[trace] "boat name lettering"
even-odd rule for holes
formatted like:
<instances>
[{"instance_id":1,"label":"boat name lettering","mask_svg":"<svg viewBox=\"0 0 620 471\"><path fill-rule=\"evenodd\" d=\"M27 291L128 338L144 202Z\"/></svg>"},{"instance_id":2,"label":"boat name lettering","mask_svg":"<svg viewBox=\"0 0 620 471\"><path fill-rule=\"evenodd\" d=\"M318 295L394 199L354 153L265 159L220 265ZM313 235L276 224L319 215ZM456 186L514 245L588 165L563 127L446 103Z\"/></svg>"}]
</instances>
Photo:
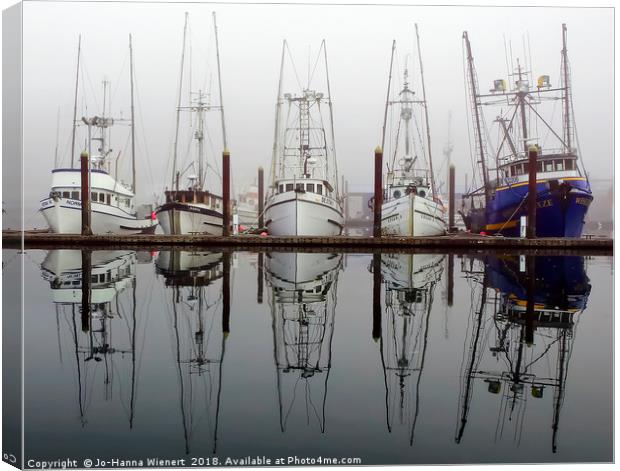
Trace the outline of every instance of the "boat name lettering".
<instances>
[{"instance_id":1,"label":"boat name lettering","mask_svg":"<svg viewBox=\"0 0 620 471\"><path fill-rule=\"evenodd\" d=\"M591 202L591 200L587 198L579 197L577 197L575 201L577 202L575 203L581 205L585 206L589 206Z\"/></svg>"},{"instance_id":2,"label":"boat name lettering","mask_svg":"<svg viewBox=\"0 0 620 471\"><path fill-rule=\"evenodd\" d=\"M551 207L552 205L552 201L551 199L547 199L542 201L537 202L537 206L538 208Z\"/></svg>"}]
</instances>

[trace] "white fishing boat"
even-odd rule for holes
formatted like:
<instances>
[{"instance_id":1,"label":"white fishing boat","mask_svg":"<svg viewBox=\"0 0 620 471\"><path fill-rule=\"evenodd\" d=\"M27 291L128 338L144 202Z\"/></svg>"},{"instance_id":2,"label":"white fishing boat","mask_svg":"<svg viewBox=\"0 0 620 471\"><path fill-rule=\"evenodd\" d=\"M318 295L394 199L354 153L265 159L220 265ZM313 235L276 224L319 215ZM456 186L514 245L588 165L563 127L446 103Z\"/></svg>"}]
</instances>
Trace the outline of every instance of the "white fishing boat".
<instances>
[{"instance_id":1,"label":"white fishing boat","mask_svg":"<svg viewBox=\"0 0 620 471\"><path fill-rule=\"evenodd\" d=\"M256 183L253 184L245 188L238 196L234 210L234 214L237 214L238 220L238 225L246 227L257 227L259 215L258 206L258 187Z\"/></svg>"},{"instance_id":2,"label":"white fishing boat","mask_svg":"<svg viewBox=\"0 0 620 471\"><path fill-rule=\"evenodd\" d=\"M207 171L211 165L207 162L205 142L213 144L214 135L207 130L207 112L220 110L223 141L223 147L226 148L226 135L224 123L224 112L222 104L222 92L220 76L219 54L215 13L213 13L214 30L217 58L219 93L219 105L214 105L210 95L203 90L194 92L190 89L187 95L189 103L183 106L183 82L186 41L188 25L188 15L185 16L185 20L177 112L171 187L165 190L165 202L156 209L156 213L165 234L198 234L223 235L223 202L222 197L206 189L209 185ZM196 143L195 152L190 156L192 160L183 170L179 170L179 129L181 112L189 112L193 115L192 122L193 133L187 133L188 137Z\"/></svg>"},{"instance_id":3,"label":"white fishing boat","mask_svg":"<svg viewBox=\"0 0 620 471\"><path fill-rule=\"evenodd\" d=\"M445 209L436 191L433 173L428 114L420 49L416 24L416 32L422 92L422 98L417 98L415 92L410 88L408 68L405 68L403 85L396 96L392 96L392 67L397 43L393 43L388 90L384 119L382 145L385 155L390 157L385 184L382 211L381 231L383 235L416 237L442 235L446 233ZM385 149L386 131L388 124L388 117L395 132L389 133L394 136Z\"/></svg>"},{"instance_id":4,"label":"white fishing boat","mask_svg":"<svg viewBox=\"0 0 620 471\"><path fill-rule=\"evenodd\" d=\"M94 234L103 234L107 233L128 234L154 232L157 222L152 214L139 216L134 203L136 180L134 131L133 78L133 65L130 36L131 120L113 118L106 116L109 82L104 80L103 85L103 107L101 115L80 120L88 127L87 148L89 159L89 181L90 193L91 229ZM81 233L82 228L81 173L79 166L75 167L76 160L75 147L77 120L75 106L74 111L70 168L56 168L52 170L52 185L48 196L40 201L40 209L48 224L52 233ZM109 146L110 128L116 123L129 124L131 130L132 184L121 182L116 172L121 156L120 152L114 157ZM77 94L79 77L77 73L75 102L77 106ZM91 153L93 140L96 153ZM78 71L79 67L80 47L78 47ZM112 163L116 171L111 172Z\"/></svg>"},{"instance_id":5,"label":"white fishing boat","mask_svg":"<svg viewBox=\"0 0 620 471\"><path fill-rule=\"evenodd\" d=\"M300 94L282 93L282 79L287 41L283 44L276 116L274 143L271 170L271 184L268 190L265 207L265 224L270 235L304 235L328 236L341 234L344 226L342 202L339 192L333 128L332 105L327 68L327 58L324 40L321 45L316 64L323 53L327 91L327 97L321 92L311 88L310 79ZM327 106L329 112L327 117L322 115L322 105ZM330 123L326 130L326 122Z\"/></svg>"}]
</instances>

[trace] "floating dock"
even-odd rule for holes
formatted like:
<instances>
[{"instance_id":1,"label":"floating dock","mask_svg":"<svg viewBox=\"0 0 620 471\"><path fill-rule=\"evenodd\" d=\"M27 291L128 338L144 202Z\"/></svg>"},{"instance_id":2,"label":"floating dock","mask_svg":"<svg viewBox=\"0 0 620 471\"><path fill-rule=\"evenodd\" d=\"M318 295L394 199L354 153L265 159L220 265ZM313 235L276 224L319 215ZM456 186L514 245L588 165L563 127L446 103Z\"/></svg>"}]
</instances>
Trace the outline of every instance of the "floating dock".
<instances>
[{"instance_id":1,"label":"floating dock","mask_svg":"<svg viewBox=\"0 0 620 471\"><path fill-rule=\"evenodd\" d=\"M128 248L160 249L181 248L200 248L204 250L297 251L371 252L463 252L492 250L497 251L515 251L521 253L561 254L568 253L613 255L613 239L597 237L573 238L541 238L533 239L475 235L467 233L459 233L436 237L377 237L343 236L322 237L306 236L271 236L249 235L221 236L195 235L121 235L111 234L84 236L76 234L59 234L40 232L3 231L3 243L5 248L21 248L23 239L23 248L53 248L58 249L89 248L93 249Z\"/></svg>"}]
</instances>

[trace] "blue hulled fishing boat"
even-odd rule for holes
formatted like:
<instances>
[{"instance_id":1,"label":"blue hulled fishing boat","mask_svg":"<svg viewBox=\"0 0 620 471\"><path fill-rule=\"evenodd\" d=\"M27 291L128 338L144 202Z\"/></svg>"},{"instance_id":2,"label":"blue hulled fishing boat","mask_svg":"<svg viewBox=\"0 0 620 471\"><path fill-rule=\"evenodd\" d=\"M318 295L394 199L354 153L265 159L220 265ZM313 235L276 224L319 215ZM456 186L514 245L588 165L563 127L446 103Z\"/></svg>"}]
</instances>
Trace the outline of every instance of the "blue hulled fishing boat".
<instances>
[{"instance_id":1,"label":"blue hulled fishing boat","mask_svg":"<svg viewBox=\"0 0 620 471\"><path fill-rule=\"evenodd\" d=\"M461 213L469 231L518 237L521 232L522 216L526 216L529 174L529 153L535 151L537 155L536 184L537 195L536 230L537 237L580 237L588 208L593 198L587 176L579 157L578 145L575 131L566 42L566 26L562 25L562 74L560 87L552 87L549 75L540 75L534 83L532 73L517 60L514 70L507 79L495 79L490 93L480 93L467 31L463 35L467 66L466 78L472 112L472 152L481 171L482 181L464 194ZM562 130L558 132L553 128L553 110L548 117L543 110L546 104L562 103ZM486 112L497 107L501 110L493 116L493 123L498 126L497 142L491 142L491 133L486 128Z\"/></svg>"}]
</instances>

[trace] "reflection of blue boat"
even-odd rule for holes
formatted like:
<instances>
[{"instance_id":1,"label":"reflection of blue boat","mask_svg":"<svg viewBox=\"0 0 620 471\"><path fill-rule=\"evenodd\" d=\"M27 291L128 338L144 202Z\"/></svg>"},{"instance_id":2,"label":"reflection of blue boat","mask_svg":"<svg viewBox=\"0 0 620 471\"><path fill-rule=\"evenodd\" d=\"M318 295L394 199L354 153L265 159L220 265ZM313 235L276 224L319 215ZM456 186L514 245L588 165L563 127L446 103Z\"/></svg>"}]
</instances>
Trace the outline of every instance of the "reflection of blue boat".
<instances>
[{"instance_id":1,"label":"reflection of blue boat","mask_svg":"<svg viewBox=\"0 0 620 471\"><path fill-rule=\"evenodd\" d=\"M534 87L531 72L518 61L510 77L510 89L504 79L495 80L489 93L480 93L468 36L464 33L468 67L467 79L472 112L474 156L481 168L482 182L474 183L483 185L464 194L462 215L467 228L472 231L516 237L521 233L521 217L528 213L529 152L536 151L536 234L540 237L580 237L588 208L593 198L588 180L578 157L576 142L566 42L566 28L563 24L562 74L558 86L552 86L548 75L539 76ZM491 144L489 137L492 133L486 128L484 110L494 105L502 107L498 114L491 117L499 129L498 141ZM557 131L553 127L554 111L543 117L540 104L562 102L562 129Z\"/></svg>"},{"instance_id":2,"label":"reflection of blue boat","mask_svg":"<svg viewBox=\"0 0 620 471\"><path fill-rule=\"evenodd\" d=\"M563 404L570 361L579 315L585 309L591 288L582 257L528 257L524 260L517 256L500 257L486 256L479 260L484 264L483 270L471 270L472 294L480 300L472 306L471 321L468 325L459 399L459 414L455 442L461 443L475 396L499 411L497 424L491 426L497 431L509 426L514 427L513 438L520 439L526 419L526 405L529 400L546 402L553 410L551 421L551 450L557 452L561 409ZM484 387L489 395L480 396L480 386ZM549 368L555 364L555 372Z\"/></svg>"},{"instance_id":3,"label":"reflection of blue boat","mask_svg":"<svg viewBox=\"0 0 620 471\"><path fill-rule=\"evenodd\" d=\"M547 314L565 312L570 318L574 312L581 311L585 309L591 286L585 270L583 257L575 256L552 256L548 257L536 257L536 289L534 295L534 310L539 313ZM501 258L489 257L485 262L489 287L501 292L502 302L506 313L516 315L525 313L527 299L526 284L526 272L520 271L519 258L515 257Z\"/></svg>"}]
</instances>

